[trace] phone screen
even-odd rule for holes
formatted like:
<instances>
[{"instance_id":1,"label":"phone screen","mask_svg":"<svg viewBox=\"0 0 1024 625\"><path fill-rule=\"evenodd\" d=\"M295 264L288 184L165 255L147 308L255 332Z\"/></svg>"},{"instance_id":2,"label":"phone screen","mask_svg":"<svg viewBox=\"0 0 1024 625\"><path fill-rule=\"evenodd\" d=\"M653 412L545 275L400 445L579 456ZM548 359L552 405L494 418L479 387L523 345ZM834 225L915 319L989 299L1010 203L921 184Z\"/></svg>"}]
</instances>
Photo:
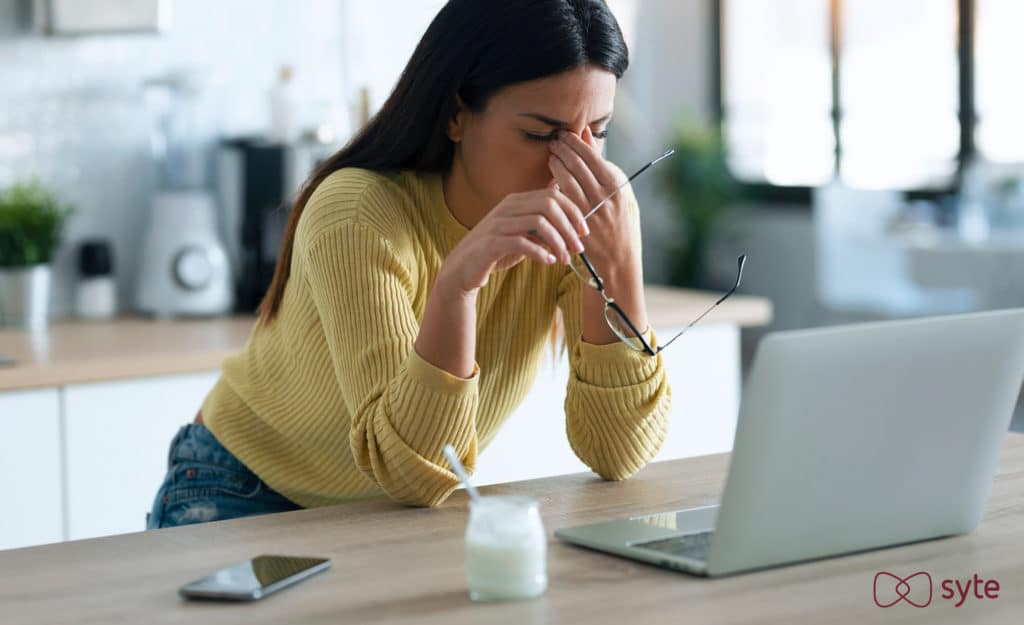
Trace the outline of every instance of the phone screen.
<instances>
[{"instance_id":1,"label":"phone screen","mask_svg":"<svg viewBox=\"0 0 1024 625\"><path fill-rule=\"evenodd\" d=\"M213 574L190 583L180 589L181 595L192 598L200 598L246 600L257 599L328 568L330 563L328 559L320 558L268 555L261 555L247 561L220 570Z\"/></svg>"}]
</instances>

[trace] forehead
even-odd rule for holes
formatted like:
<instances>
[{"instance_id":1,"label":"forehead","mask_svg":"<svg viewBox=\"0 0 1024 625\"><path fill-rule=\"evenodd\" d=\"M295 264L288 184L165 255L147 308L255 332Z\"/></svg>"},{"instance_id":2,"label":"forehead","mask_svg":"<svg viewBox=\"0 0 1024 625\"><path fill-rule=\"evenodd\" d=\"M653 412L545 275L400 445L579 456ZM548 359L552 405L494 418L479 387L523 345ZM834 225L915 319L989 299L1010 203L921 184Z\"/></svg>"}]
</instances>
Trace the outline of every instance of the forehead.
<instances>
[{"instance_id":1,"label":"forehead","mask_svg":"<svg viewBox=\"0 0 1024 625\"><path fill-rule=\"evenodd\" d=\"M617 82L613 73L593 66L586 66L544 78L508 86L495 94L487 108L497 113L517 115L523 113L538 113L551 118L572 122L590 123L612 112Z\"/></svg>"}]
</instances>

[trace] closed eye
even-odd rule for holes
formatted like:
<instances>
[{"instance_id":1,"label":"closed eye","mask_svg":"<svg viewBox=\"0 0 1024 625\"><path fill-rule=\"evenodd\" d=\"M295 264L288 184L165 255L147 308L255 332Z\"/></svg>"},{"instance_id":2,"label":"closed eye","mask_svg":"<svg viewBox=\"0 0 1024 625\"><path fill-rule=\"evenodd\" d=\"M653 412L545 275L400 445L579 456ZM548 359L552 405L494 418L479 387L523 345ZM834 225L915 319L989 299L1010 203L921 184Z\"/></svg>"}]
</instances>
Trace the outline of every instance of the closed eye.
<instances>
[{"instance_id":1,"label":"closed eye","mask_svg":"<svg viewBox=\"0 0 1024 625\"><path fill-rule=\"evenodd\" d=\"M557 139L557 133L543 134L538 134L524 131L524 135L531 140L549 142ZM607 139L609 132L607 128L603 131L593 133L594 139Z\"/></svg>"}]
</instances>

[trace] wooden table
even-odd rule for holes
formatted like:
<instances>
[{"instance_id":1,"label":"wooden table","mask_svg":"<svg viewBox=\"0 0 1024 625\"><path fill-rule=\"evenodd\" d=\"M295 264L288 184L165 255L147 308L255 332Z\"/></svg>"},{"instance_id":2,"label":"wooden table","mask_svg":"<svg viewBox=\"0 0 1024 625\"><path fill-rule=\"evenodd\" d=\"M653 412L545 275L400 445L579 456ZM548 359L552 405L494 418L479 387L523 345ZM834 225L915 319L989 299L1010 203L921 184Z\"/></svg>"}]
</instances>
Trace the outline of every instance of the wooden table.
<instances>
[{"instance_id":1,"label":"wooden table","mask_svg":"<svg viewBox=\"0 0 1024 625\"><path fill-rule=\"evenodd\" d=\"M7 625L26 623L129 624L182 623L437 623L441 624L572 623L786 623L1019 623L1024 607L1024 435L1009 434L984 520L976 532L962 536L713 580L701 579L573 547L551 538L549 545L549 589L543 597L527 602L477 605L469 600L463 577L463 534L467 517L466 494L460 489L437 509L406 508L385 500L0 552L0 621ZM549 535L557 527L715 502L723 485L727 454L651 464L627 482L605 482L589 473L483 487L483 494L528 494L542 498L542 513ZM178 598L177 587L218 568L263 553L327 556L333 560L333 569L254 604L193 603ZM920 609L904 603L884 610L873 604L873 578L881 570L907 575L925 569L935 578L935 598L930 606ZM940 579L969 579L975 574L1000 582L998 599L969 599L960 609L940 597Z\"/></svg>"}]
</instances>

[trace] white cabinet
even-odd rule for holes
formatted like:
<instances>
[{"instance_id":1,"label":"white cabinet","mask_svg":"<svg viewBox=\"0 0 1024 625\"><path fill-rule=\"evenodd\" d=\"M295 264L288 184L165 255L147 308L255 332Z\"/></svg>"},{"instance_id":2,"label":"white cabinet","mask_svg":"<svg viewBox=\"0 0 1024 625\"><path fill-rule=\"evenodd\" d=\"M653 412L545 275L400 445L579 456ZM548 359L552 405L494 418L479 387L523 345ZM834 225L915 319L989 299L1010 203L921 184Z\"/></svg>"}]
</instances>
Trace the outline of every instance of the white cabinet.
<instances>
[{"instance_id":1,"label":"white cabinet","mask_svg":"<svg viewBox=\"0 0 1024 625\"><path fill-rule=\"evenodd\" d=\"M168 447L174 435L181 426L193 420L201 403L218 378L219 372L138 379L65 387L65 409L68 521L68 540L145 530L145 514L150 510L154 496L166 473Z\"/></svg>"},{"instance_id":2,"label":"white cabinet","mask_svg":"<svg viewBox=\"0 0 1024 625\"><path fill-rule=\"evenodd\" d=\"M673 403L672 418L667 438L655 461L683 458L732 451L741 400L740 330L737 325L709 325L693 327L662 353L663 360L672 390ZM681 328L659 331L659 337L668 340Z\"/></svg>"},{"instance_id":3,"label":"white cabinet","mask_svg":"<svg viewBox=\"0 0 1024 625\"><path fill-rule=\"evenodd\" d=\"M696 326L665 350L662 355L673 397L669 433L654 462L728 451L732 448L739 409L741 376L740 361L739 327L729 324ZM488 447L480 454L472 483L479 485L529 479L591 470L576 457L568 443L565 426L564 403L569 372L567 357L561 357L555 365L546 356L534 386L521 405L513 412ZM666 328L658 331L659 338L666 341L680 329Z\"/></svg>"},{"instance_id":4,"label":"white cabinet","mask_svg":"<svg viewBox=\"0 0 1024 625\"><path fill-rule=\"evenodd\" d=\"M0 497L0 549L142 531L154 497L166 473L168 445L179 428L190 421L219 376L219 372L142 378L0 394ZM732 446L740 400L739 328L732 324L709 324L696 327L662 354L674 397L669 434L655 461L729 451ZM569 371L566 357L559 358L554 364L548 356L542 365L534 386L478 460L473 482L479 485L521 480L590 470L573 454L566 437L564 402ZM659 330L659 336L667 339L673 332L668 328Z\"/></svg>"},{"instance_id":5,"label":"white cabinet","mask_svg":"<svg viewBox=\"0 0 1024 625\"><path fill-rule=\"evenodd\" d=\"M0 508L0 550L61 541L63 537L61 470L60 403L59 390L52 388L0 394L0 496L3 502Z\"/></svg>"},{"instance_id":6,"label":"white cabinet","mask_svg":"<svg viewBox=\"0 0 1024 625\"><path fill-rule=\"evenodd\" d=\"M564 403L569 372L567 356L561 356L554 364L548 349L541 365L536 381L523 401L507 419L486 449L478 455L477 466L472 477L473 484L479 486L490 484L529 479L589 470L586 466L576 458L569 445L565 431Z\"/></svg>"}]
</instances>

